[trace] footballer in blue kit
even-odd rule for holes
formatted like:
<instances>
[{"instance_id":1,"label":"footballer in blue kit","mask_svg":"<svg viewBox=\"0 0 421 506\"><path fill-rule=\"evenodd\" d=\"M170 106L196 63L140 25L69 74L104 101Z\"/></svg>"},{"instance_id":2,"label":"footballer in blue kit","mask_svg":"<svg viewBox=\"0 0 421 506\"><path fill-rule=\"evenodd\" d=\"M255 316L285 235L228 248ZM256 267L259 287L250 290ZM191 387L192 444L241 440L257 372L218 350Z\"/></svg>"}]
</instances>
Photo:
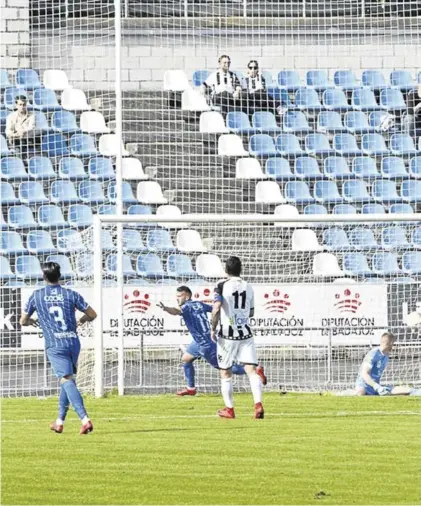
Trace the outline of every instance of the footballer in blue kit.
<instances>
[{"instance_id":1,"label":"footballer in blue kit","mask_svg":"<svg viewBox=\"0 0 421 506\"><path fill-rule=\"evenodd\" d=\"M212 306L201 301L191 301L192 293L189 287L185 286L180 286L177 290L177 302L179 307L171 307L165 306L161 301L158 305L161 309L170 314L176 316L182 316L189 331L193 339L182 356L184 372L187 384L186 388L176 393L180 396L189 395L196 395L197 391L195 384L195 370L193 362L198 358L202 358L208 362L213 368L218 368L217 351L216 343L211 338L211 329L208 314L212 312ZM239 375L245 374L244 366L238 364L233 364L233 373ZM267 381L262 366L258 366L258 373L265 385Z\"/></svg>"},{"instance_id":2,"label":"footballer in blue kit","mask_svg":"<svg viewBox=\"0 0 421 506\"><path fill-rule=\"evenodd\" d=\"M57 420L50 425L50 429L58 433L62 433L64 423L70 403L83 423L79 434L87 434L93 430L93 426L87 414L81 394L77 388L74 376L77 371L77 364L81 346L76 327L96 318L96 313L88 304L80 294L72 290L62 287L59 283L61 275L59 263L47 262L43 267L43 274L46 284L44 288L34 291L28 300L20 320L21 326L40 326L44 337L46 353L56 376L60 380L59 411ZM84 313L77 323L76 319L76 310ZM31 318L35 311L38 316L38 320Z\"/></svg>"}]
</instances>

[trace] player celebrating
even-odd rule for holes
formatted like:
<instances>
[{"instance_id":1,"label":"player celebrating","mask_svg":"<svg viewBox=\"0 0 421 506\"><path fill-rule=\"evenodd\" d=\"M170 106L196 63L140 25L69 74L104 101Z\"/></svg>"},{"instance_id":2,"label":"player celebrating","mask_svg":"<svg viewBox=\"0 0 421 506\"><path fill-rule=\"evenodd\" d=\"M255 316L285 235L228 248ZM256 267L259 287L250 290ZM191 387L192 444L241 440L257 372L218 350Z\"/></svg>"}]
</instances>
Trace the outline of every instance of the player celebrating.
<instances>
[{"instance_id":1,"label":"player celebrating","mask_svg":"<svg viewBox=\"0 0 421 506\"><path fill-rule=\"evenodd\" d=\"M248 319L254 315L254 295L252 286L240 278L242 268L241 261L238 257L232 256L226 261L225 270L229 279L219 282L215 290L215 300L212 313L212 339L217 340L217 347L218 363L221 370L221 392L226 406L217 412L220 417L235 418L233 398L232 367L234 362L243 363L249 379L255 406L254 417L258 419L264 418L264 411L262 403L262 384L256 369L258 363L256 353L255 345Z\"/></svg>"},{"instance_id":2,"label":"player celebrating","mask_svg":"<svg viewBox=\"0 0 421 506\"><path fill-rule=\"evenodd\" d=\"M218 368L218 364L216 346L215 342L211 339L210 325L207 314L212 311L212 306L203 302L191 300L192 293L189 287L185 286L180 286L177 290L177 302L179 307L170 307L166 306L161 302L156 305L166 312L172 315L179 316L183 316L185 323L193 338L193 340L185 351L182 358L185 377L187 384L186 388L178 392L177 395L182 396L188 395L192 396L196 395L194 361L199 358L204 358L213 368ZM233 364L232 370L233 374L241 375L245 374L244 367L238 364ZM264 385L267 382L263 367L260 366L256 369Z\"/></svg>"},{"instance_id":3,"label":"player celebrating","mask_svg":"<svg viewBox=\"0 0 421 506\"><path fill-rule=\"evenodd\" d=\"M76 372L77 364L80 351L80 341L75 328L96 318L96 313L77 292L64 288L59 283L61 275L59 263L48 262L43 265L43 275L47 286L33 292L28 301L20 320L21 326L40 326L44 334L46 353L53 369L61 384L59 399L59 411L57 420L50 424L50 429L61 434L70 402L82 422L80 434L86 434L93 431L93 426L87 414L82 397L77 387L73 376ZM76 309L84 313L77 323L75 314ZM38 317L38 321L30 318L36 310Z\"/></svg>"}]
</instances>

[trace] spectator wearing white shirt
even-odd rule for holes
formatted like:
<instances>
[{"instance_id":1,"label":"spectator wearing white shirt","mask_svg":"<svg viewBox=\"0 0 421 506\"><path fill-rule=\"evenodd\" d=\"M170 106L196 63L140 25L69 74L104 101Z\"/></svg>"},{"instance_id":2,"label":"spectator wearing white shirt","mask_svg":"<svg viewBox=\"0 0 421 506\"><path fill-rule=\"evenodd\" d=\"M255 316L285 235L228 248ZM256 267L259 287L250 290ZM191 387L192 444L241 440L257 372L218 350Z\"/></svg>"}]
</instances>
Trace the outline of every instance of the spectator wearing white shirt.
<instances>
[{"instance_id":1,"label":"spectator wearing white shirt","mask_svg":"<svg viewBox=\"0 0 421 506\"><path fill-rule=\"evenodd\" d=\"M221 113L226 114L231 110L233 110L241 106L240 102L241 86L238 78L235 73L229 70L231 62L229 56L223 55L218 59L219 69L211 74L201 86L201 90L203 94L210 93L210 95L213 105L220 108Z\"/></svg>"},{"instance_id":2,"label":"spectator wearing white shirt","mask_svg":"<svg viewBox=\"0 0 421 506\"><path fill-rule=\"evenodd\" d=\"M28 135L35 130L35 119L34 114L29 112L27 108L27 98L23 95L18 95L15 100L17 110L7 116L6 125L6 136L9 143L13 147L18 147L22 150L28 146Z\"/></svg>"}]
</instances>

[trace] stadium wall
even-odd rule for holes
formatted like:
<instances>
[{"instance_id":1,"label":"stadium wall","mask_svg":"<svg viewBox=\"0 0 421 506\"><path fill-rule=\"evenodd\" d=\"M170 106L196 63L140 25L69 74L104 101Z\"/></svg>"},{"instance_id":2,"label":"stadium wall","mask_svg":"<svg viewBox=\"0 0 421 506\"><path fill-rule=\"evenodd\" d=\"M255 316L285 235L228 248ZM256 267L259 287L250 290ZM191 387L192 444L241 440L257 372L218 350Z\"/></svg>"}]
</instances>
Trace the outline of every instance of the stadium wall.
<instances>
[{"instance_id":1,"label":"stadium wall","mask_svg":"<svg viewBox=\"0 0 421 506\"><path fill-rule=\"evenodd\" d=\"M29 67L30 63L30 34L29 11L29 0L0 0L0 67L11 70L19 68Z\"/></svg>"}]
</instances>

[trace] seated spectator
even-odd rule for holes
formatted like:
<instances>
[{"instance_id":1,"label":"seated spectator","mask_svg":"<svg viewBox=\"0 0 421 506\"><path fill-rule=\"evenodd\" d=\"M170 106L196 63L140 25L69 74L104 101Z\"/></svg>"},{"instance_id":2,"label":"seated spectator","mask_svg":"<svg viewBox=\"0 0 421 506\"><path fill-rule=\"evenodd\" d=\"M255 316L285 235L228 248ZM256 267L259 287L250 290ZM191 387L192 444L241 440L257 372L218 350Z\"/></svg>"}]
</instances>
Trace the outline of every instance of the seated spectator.
<instances>
[{"instance_id":1,"label":"seated spectator","mask_svg":"<svg viewBox=\"0 0 421 506\"><path fill-rule=\"evenodd\" d=\"M203 94L210 93L211 99L214 106L218 106L222 114L226 115L230 110L234 110L241 107L240 94L241 96L241 85L235 73L229 70L231 62L229 56L223 55L218 59L219 69L211 74L201 86L201 90Z\"/></svg>"},{"instance_id":2,"label":"seated spectator","mask_svg":"<svg viewBox=\"0 0 421 506\"><path fill-rule=\"evenodd\" d=\"M35 117L33 113L28 112L27 107L27 98L22 95L18 95L15 100L17 110L7 116L6 125L6 136L9 143L12 148L20 148L21 151L28 147L28 134L34 131L35 123Z\"/></svg>"},{"instance_id":3,"label":"seated spectator","mask_svg":"<svg viewBox=\"0 0 421 506\"><path fill-rule=\"evenodd\" d=\"M408 133L412 137L420 135L421 131L421 84L416 90L412 90L408 93L407 98L407 113L403 116L402 123L402 128L403 132Z\"/></svg>"}]
</instances>

